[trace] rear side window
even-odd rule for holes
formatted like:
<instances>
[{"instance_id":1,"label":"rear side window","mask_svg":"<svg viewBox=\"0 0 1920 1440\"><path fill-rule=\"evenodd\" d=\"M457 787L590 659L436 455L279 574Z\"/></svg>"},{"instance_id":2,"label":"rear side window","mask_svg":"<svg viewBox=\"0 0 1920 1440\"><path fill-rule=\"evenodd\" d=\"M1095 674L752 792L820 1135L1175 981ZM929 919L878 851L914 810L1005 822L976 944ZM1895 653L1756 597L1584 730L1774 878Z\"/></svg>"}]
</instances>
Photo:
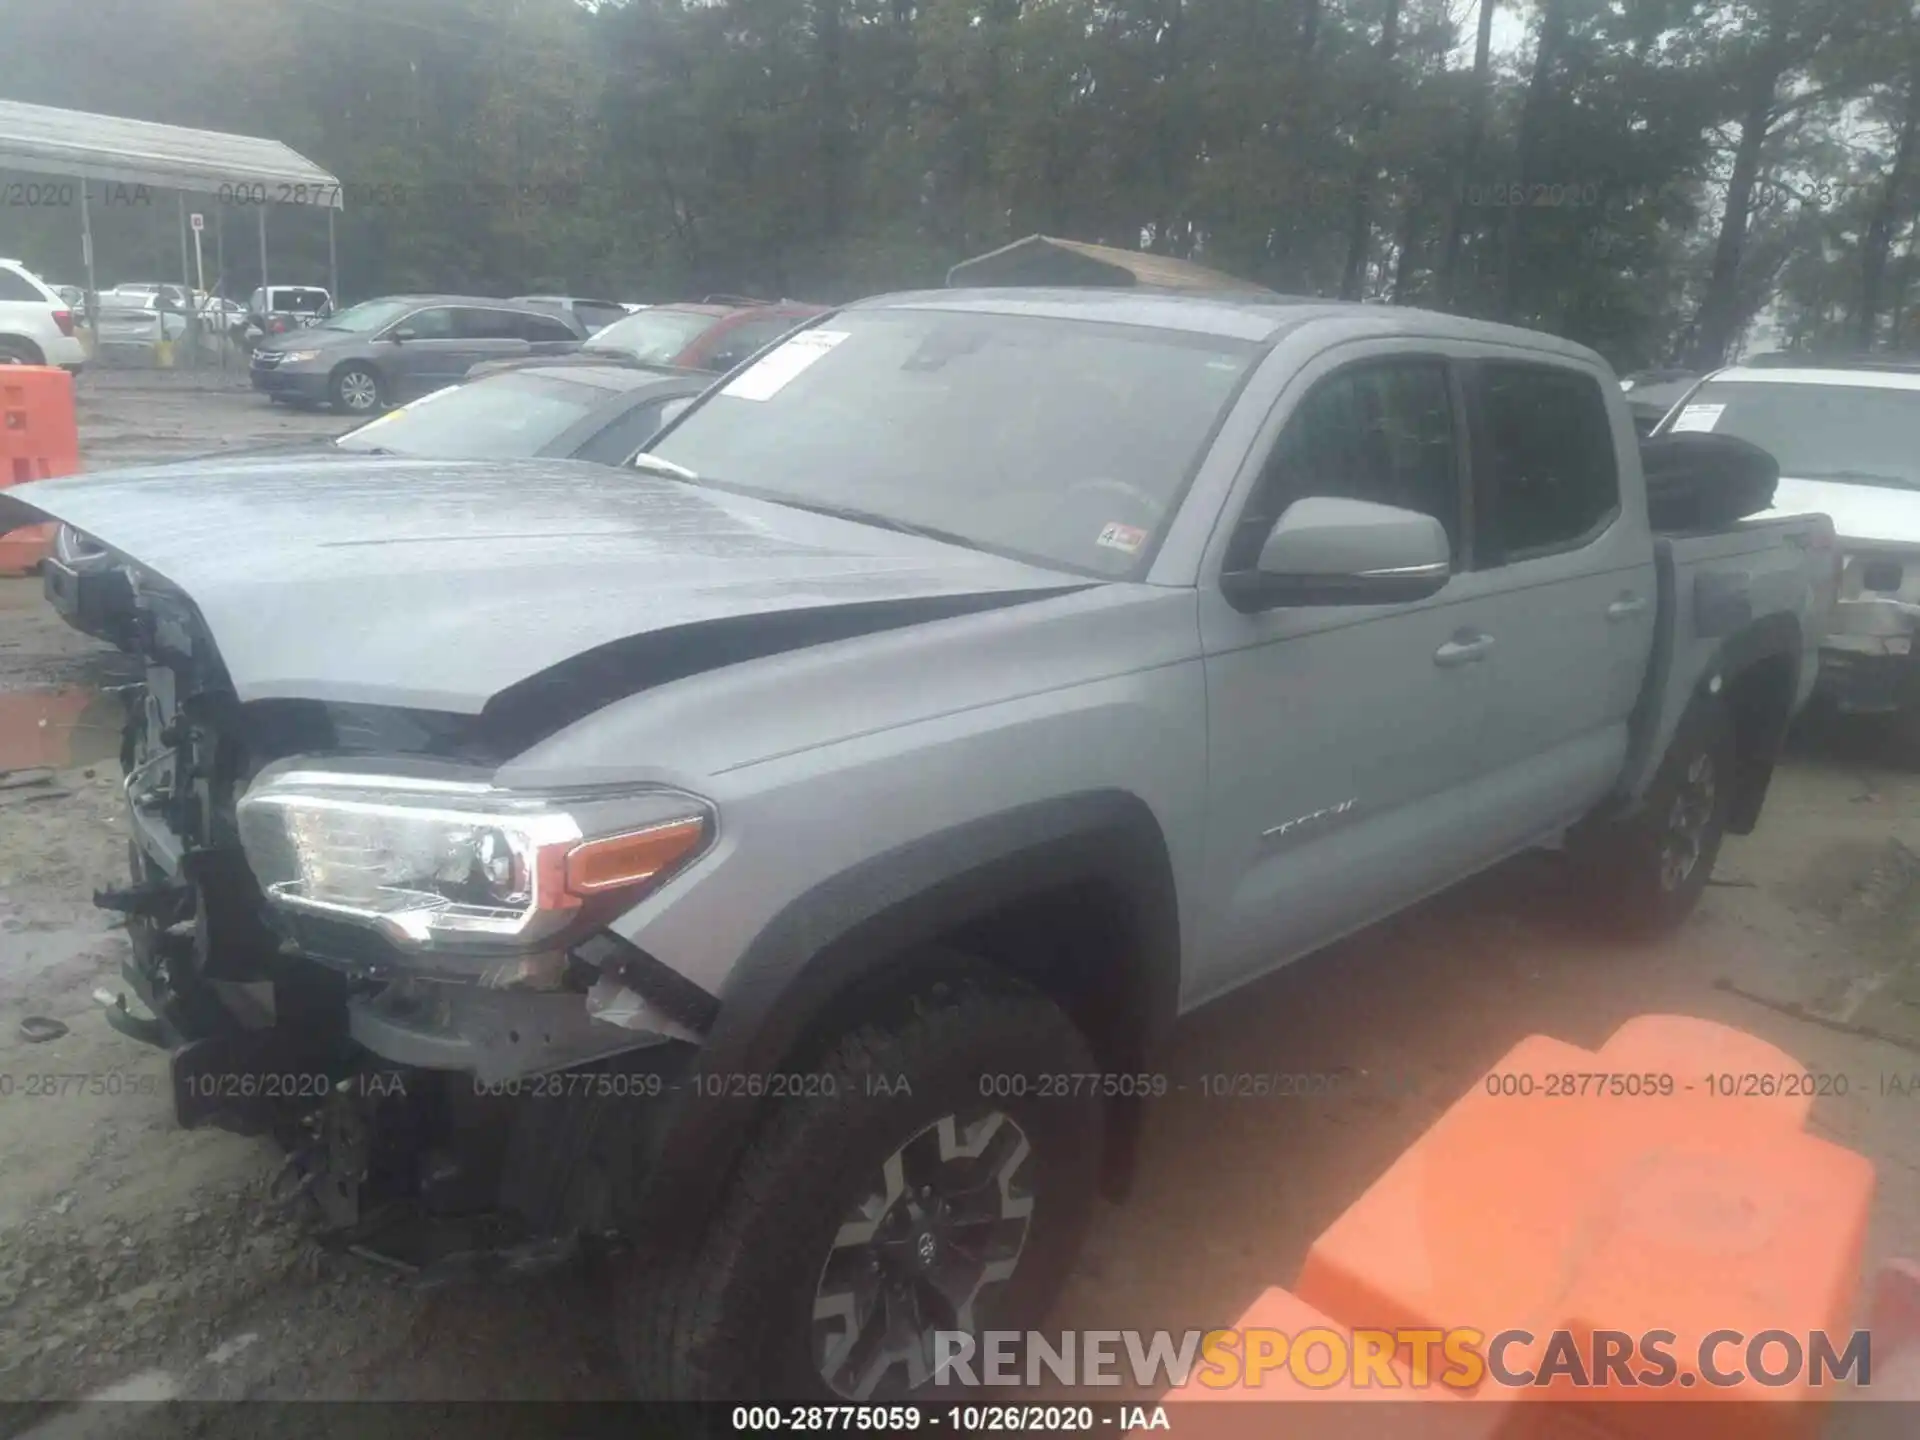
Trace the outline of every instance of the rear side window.
<instances>
[{"instance_id":1,"label":"rear side window","mask_svg":"<svg viewBox=\"0 0 1920 1440\"><path fill-rule=\"evenodd\" d=\"M627 313L624 308L611 302L581 301L574 305L574 314L586 329L593 331L625 318Z\"/></svg>"},{"instance_id":2,"label":"rear side window","mask_svg":"<svg viewBox=\"0 0 1920 1440\"><path fill-rule=\"evenodd\" d=\"M1609 417L1599 383L1587 374L1554 366L1499 362L1478 366L1479 405L1484 434L1475 448L1483 544L1475 549L1495 563L1507 563L1579 547L1597 537L1619 512L1618 469Z\"/></svg>"},{"instance_id":3,"label":"rear side window","mask_svg":"<svg viewBox=\"0 0 1920 1440\"><path fill-rule=\"evenodd\" d=\"M718 372L730 370L760 350L804 323L803 317L781 315L743 321L723 331L708 356L702 363L702 367Z\"/></svg>"},{"instance_id":4,"label":"rear side window","mask_svg":"<svg viewBox=\"0 0 1920 1440\"><path fill-rule=\"evenodd\" d=\"M1445 526L1458 558L1461 511L1452 397L1444 362L1425 360L1362 362L1319 381L1298 406L1275 445L1250 508L1237 527L1226 562L1227 570L1251 568L1274 522L1294 500L1309 497L1334 497L1394 506L1431 515Z\"/></svg>"},{"instance_id":5,"label":"rear side window","mask_svg":"<svg viewBox=\"0 0 1920 1440\"><path fill-rule=\"evenodd\" d=\"M652 399L634 405L581 445L571 457L611 465L621 465L662 427L665 407L673 402L669 400Z\"/></svg>"},{"instance_id":6,"label":"rear side window","mask_svg":"<svg viewBox=\"0 0 1920 1440\"><path fill-rule=\"evenodd\" d=\"M460 337L470 339L523 339L523 316L518 313L487 309L463 307L454 311L456 332Z\"/></svg>"},{"instance_id":7,"label":"rear side window","mask_svg":"<svg viewBox=\"0 0 1920 1440\"><path fill-rule=\"evenodd\" d=\"M47 303L46 298L34 284L23 276L7 268L0 267L0 301L23 301Z\"/></svg>"},{"instance_id":8,"label":"rear side window","mask_svg":"<svg viewBox=\"0 0 1920 1440\"><path fill-rule=\"evenodd\" d=\"M563 319L530 313L518 316L518 328L521 338L536 342L566 342L579 340L579 336Z\"/></svg>"}]
</instances>

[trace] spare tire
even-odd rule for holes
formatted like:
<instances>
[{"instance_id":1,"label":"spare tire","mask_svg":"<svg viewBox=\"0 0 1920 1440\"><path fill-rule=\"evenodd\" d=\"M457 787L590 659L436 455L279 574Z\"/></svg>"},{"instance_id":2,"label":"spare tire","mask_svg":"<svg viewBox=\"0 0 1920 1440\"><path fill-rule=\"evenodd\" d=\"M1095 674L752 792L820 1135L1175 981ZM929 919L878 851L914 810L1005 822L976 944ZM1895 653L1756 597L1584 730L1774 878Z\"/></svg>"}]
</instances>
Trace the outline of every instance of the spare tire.
<instances>
[{"instance_id":1,"label":"spare tire","mask_svg":"<svg viewBox=\"0 0 1920 1440\"><path fill-rule=\"evenodd\" d=\"M1771 508L1779 475L1779 464L1767 450L1734 436L1690 431L1664 434L1641 441L1640 452L1651 522L1657 530L1683 530L1723 526Z\"/></svg>"}]
</instances>

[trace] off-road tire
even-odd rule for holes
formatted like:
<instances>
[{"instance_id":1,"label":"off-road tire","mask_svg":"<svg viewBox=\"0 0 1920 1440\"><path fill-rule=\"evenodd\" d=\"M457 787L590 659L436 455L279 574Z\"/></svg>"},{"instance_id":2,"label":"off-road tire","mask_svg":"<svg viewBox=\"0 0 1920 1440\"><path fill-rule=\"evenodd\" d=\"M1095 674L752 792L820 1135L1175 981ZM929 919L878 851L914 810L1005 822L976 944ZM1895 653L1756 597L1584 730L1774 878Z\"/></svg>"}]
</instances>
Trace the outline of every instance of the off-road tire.
<instances>
[{"instance_id":1,"label":"off-road tire","mask_svg":"<svg viewBox=\"0 0 1920 1440\"><path fill-rule=\"evenodd\" d=\"M1097 1068L1086 1038L1054 1004L1023 986L963 980L942 984L895 1014L868 1023L839 1038L816 1067L838 1098L775 1099L704 1236L675 1263L637 1264L615 1283L616 1326L630 1382L642 1398L748 1402L777 1399L845 1404L820 1377L812 1354L812 1307L827 1253L848 1206L859 1202L862 1183L911 1137L943 1116L983 1104L983 1083L995 1090L990 1104L1012 1119L1032 1142L1034 1208L1017 1268L980 1319L980 1329L1036 1329L1071 1268L1096 1200L1104 1110L1092 1087L1042 1097L1037 1077L1088 1076ZM896 1085L903 1076L913 1093L886 1098L869 1092L878 1081Z\"/></svg>"},{"instance_id":2,"label":"off-road tire","mask_svg":"<svg viewBox=\"0 0 1920 1440\"><path fill-rule=\"evenodd\" d=\"M1684 716L1649 787L1643 806L1632 818L1595 829L1570 847L1574 881L1589 913L1614 932L1630 938L1653 938L1678 928L1694 910L1710 878L1724 835L1733 792L1735 752L1731 722L1721 700L1702 696ZM1672 875L1669 842L1674 838L1682 806L1697 816L1692 860L1678 880ZM1698 799L1702 775L1710 782L1711 799Z\"/></svg>"}]
</instances>

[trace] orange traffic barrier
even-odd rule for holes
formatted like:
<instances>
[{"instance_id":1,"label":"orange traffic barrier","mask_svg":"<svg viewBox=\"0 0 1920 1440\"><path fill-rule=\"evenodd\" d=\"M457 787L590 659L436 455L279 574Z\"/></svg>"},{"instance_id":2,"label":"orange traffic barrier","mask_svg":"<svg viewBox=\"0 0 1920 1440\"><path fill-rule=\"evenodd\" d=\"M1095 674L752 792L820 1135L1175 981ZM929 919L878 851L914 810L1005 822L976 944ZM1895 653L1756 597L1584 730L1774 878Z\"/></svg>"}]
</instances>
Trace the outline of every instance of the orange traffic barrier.
<instances>
[{"instance_id":1,"label":"orange traffic barrier","mask_svg":"<svg viewBox=\"0 0 1920 1440\"><path fill-rule=\"evenodd\" d=\"M73 377L60 368L40 366L0 366L0 487L74 473L80 468ZM42 561L50 550L53 533L51 524L23 527L0 537L0 574L25 574Z\"/></svg>"},{"instance_id":2,"label":"orange traffic barrier","mask_svg":"<svg viewBox=\"0 0 1920 1440\"><path fill-rule=\"evenodd\" d=\"M1346 1339L1343 1383L1329 1384L1312 1363L1234 1398L1463 1398L1486 1434L1511 1438L1572 1433L1643 1440L1672 1436L1766 1440L1813 1435L1843 1379L1875 1173L1867 1159L1804 1131L1817 1084L1794 1058L1725 1025L1673 1016L1645 1016L1623 1025L1596 1053L1539 1035L1518 1043L1313 1244L1292 1295L1269 1291L1240 1326L1322 1324ZM1445 1377L1367 1397L1355 1383L1362 1338L1396 1345L1396 1374L1407 1375L1407 1339L1430 1335L1437 1354L1468 1357ZM1920 1275L1884 1280L1881 1309L1920 1312ZM1229 1398L1203 1370L1176 1394L1181 1400Z\"/></svg>"},{"instance_id":3,"label":"orange traffic barrier","mask_svg":"<svg viewBox=\"0 0 1920 1440\"><path fill-rule=\"evenodd\" d=\"M56 689L0 690L0 772L25 769L60 769L110 756L117 750L119 712L117 702L85 686Z\"/></svg>"}]
</instances>

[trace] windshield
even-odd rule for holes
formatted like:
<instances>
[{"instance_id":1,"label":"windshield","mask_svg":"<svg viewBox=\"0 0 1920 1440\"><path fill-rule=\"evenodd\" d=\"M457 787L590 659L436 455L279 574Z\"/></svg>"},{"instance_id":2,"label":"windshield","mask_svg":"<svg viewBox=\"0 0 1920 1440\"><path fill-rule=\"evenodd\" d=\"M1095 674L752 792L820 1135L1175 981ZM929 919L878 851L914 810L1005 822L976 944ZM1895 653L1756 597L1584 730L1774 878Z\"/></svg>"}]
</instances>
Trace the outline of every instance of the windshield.
<instances>
[{"instance_id":1,"label":"windshield","mask_svg":"<svg viewBox=\"0 0 1920 1440\"><path fill-rule=\"evenodd\" d=\"M1667 433L1701 430L1733 435L1767 449L1778 461L1781 474L1790 478L1831 480L1904 489L1920 489L1920 390L1871 385L1712 381L1697 389L1668 425Z\"/></svg>"},{"instance_id":2,"label":"windshield","mask_svg":"<svg viewBox=\"0 0 1920 1440\"><path fill-rule=\"evenodd\" d=\"M318 328L371 334L415 308L410 302L391 300L374 300L360 303L332 315Z\"/></svg>"},{"instance_id":3,"label":"windshield","mask_svg":"<svg viewBox=\"0 0 1920 1440\"><path fill-rule=\"evenodd\" d=\"M618 349L636 357L644 363L669 364L696 339L720 320L722 316L682 310L652 309L615 321L596 332L592 338L592 349Z\"/></svg>"},{"instance_id":4,"label":"windshield","mask_svg":"<svg viewBox=\"0 0 1920 1440\"><path fill-rule=\"evenodd\" d=\"M338 437L334 443L341 449L363 452L379 451L425 458L528 458L537 454L609 396L604 389L543 375L506 373L439 390Z\"/></svg>"},{"instance_id":5,"label":"windshield","mask_svg":"<svg viewBox=\"0 0 1920 1440\"><path fill-rule=\"evenodd\" d=\"M843 313L784 342L707 399L652 449L660 458L696 472L702 482L805 507L859 511L897 527L932 530L986 550L1107 577L1136 574L1178 502L1202 449L1257 353L1255 345L1215 337L1082 321L936 310L891 309Z\"/></svg>"}]
</instances>

